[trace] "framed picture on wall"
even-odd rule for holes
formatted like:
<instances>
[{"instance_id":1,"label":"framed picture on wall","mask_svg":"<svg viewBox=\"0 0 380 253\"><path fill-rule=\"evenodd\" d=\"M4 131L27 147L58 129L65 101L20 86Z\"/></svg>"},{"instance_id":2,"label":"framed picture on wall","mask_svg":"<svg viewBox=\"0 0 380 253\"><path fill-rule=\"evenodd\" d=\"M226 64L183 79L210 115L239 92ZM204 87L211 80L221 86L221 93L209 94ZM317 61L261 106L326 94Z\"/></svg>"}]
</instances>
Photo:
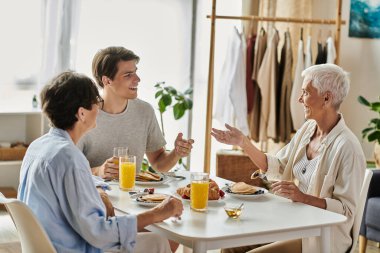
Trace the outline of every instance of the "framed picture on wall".
<instances>
[{"instance_id":1,"label":"framed picture on wall","mask_svg":"<svg viewBox=\"0 0 380 253\"><path fill-rule=\"evenodd\" d=\"M380 38L380 0L351 0L350 13L349 37L372 38Z\"/></svg>"}]
</instances>

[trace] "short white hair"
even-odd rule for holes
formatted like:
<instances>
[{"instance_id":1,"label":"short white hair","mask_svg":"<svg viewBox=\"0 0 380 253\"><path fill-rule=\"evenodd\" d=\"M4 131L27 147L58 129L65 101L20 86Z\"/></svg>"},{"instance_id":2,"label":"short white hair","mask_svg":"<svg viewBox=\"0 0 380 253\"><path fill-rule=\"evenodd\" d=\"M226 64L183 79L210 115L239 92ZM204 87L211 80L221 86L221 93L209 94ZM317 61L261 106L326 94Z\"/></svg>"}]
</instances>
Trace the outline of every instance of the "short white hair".
<instances>
[{"instance_id":1,"label":"short white hair","mask_svg":"<svg viewBox=\"0 0 380 253\"><path fill-rule=\"evenodd\" d=\"M340 67L334 64L318 64L310 67L304 70L301 75L304 77L304 82L308 83L310 82L313 87L317 89L319 94L321 95L328 91L330 91L332 95L332 104L338 108L345 98L349 91L350 85L349 74Z\"/></svg>"}]
</instances>

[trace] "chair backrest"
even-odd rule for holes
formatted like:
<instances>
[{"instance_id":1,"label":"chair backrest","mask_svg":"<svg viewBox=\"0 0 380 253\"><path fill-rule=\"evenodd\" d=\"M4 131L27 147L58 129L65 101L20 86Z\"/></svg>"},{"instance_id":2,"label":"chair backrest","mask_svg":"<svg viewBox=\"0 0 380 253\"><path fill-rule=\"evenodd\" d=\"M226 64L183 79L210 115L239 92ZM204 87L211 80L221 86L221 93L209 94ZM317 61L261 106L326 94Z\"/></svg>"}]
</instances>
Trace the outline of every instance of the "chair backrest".
<instances>
[{"instance_id":1,"label":"chair backrest","mask_svg":"<svg viewBox=\"0 0 380 253\"><path fill-rule=\"evenodd\" d=\"M14 223L19 234L21 244L22 252L35 253L57 253L47 234L42 226L39 222L36 217L28 206L24 203L16 199L7 199L0 191L0 203L4 204Z\"/></svg>"},{"instance_id":2,"label":"chair backrest","mask_svg":"<svg viewBox=\"0 0 380 253\"><path fill-rule=\"evenodd\" d=\"M350 253L353 253L355 250L359 234L360 227L362 219L368 191L373 172L369 169L366 169L364 179L360 193L358 204L356 210L356 214L354 219L353 230L353 243L351 248Z\"/></svg>"}]
</instances>

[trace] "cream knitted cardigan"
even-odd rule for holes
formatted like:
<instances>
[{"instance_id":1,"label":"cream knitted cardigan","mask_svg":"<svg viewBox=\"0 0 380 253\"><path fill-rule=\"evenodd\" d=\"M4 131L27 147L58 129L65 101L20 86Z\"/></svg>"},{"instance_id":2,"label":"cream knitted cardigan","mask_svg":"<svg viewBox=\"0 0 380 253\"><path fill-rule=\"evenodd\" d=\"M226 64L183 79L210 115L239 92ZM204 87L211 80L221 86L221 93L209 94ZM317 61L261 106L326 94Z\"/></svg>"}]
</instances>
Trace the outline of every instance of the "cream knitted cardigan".
<instances>
[{"instance_id":1,"label":"cream knitted cardigan","mask_svg":"<svg viewBox=\"0 0 380 253\"><path fill-rule=\"evenodd\" d=\"M346 222L332 228L331 233L331 252L339 253L349 251L352 244L352 231L357 203L358 203L361 186L364 178L366 163L365 157L360 144L357 138L346 125L341 114L341 119L321 143L320 158L315 172L308 187L307 194L326 199L327 210L344 215L348 218ZM275 156L267 154L268 167L267 176L271 178L296 181L293 175L293 167L295 163L301 159L304 154L307 145L316 128L316 122L313 120L308 120L297 132L288 145L281 149ZM320 242L319 238L314 237L302 239L302 251L307 253L314 252L320 252Z\"/></svg>"}]
</instances>

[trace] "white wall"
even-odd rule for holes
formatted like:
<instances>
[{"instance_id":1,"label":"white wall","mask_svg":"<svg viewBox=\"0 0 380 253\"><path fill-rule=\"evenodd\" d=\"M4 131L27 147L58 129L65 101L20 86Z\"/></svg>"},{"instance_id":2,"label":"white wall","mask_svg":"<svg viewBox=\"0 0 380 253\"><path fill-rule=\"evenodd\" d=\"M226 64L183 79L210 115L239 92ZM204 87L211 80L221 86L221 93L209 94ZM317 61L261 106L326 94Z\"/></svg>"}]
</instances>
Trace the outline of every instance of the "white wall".
<instances>
[{"instance_id":1,"label":"white wall","mask_svg":"<svg viewBox=\"0 0 380 253\"><path fill-rule=\"evenodd\" d=\"M195 141L191 156L191 162L190 171L204 171L204 166L205 133L206 121L206 111L207 97L208 75L210 44L211 21L205 17L211 13L212 1L198 1L197 16L196 47L195 52L194 96L194 100L192 127L192 136ZM222 67L224 60L229 37L234 26L241 27L241 22L232 20L216 20L215 40L214 97L213 96L214 106L217 99L216 95ZM241 15L241 1L231 0L225 0L223 1L217 1L217 15ZM211 146L211 160L210 171L212 175L215 173L215 165L216 151L222 148L231 148L231 146L218 143L212 137ZM212 126L218 128L223 128L223 125L213 119Z\"/></svg>"},{"instance_id":2,"label":"white wall","mask_svg":"<svg viewBox=\"0 0 380 253\"><path fill-rule=\"evenodd\" d=\"M140 58L137 72L141 80L138 89L138 97L143 100L149 102L154 108L158 108L155 96L156 90L153 86L158 82L165 81L167 85L171 85L183 93L189 86L190 67L191 23L192 5L191 1L163 0L158 1L154 0L133 1L115 0L111 1L105 0L82 0L81 7L81 12L76 63L76 71L84 73L92 78L91 65L92 60L97 50L111 46L123 46L135 52ZM167 144L166 148L171 150L174 146L174 142L179 132L183 132L187 139L187 132L188 112L179 120L174 120L172 109L170 108L164 114L163 118ZM100 17L105 13L110 13L110 18L104 19ZM160 120L159 111L155 109L158 122Z\"/></svg>"},{"instance_id":3,"label":"white wall","mask_svg":"<svg viewBox=\"0 0 380 253\"><path fill-rule=\"evenodd\" d=\"M374 160L373 155L373 143L369 143L361 139L361 130L366 127L370 119L376 117L375 113L368 110L357 102L357 98L360 94L365 97L370 101L378 100L380 93L380 39L374 39L352 38L348 37L350 4L350 0L343 0L342 15L343 20L346 20L347 24L343 26L341 32L340 55L340 64L346 71L350 72L351 78L351 88L349 93L342 106L341 110L347 124L356 135L362 143L363 149L368 160ZM313 15L316 19L318 17L327 18L334 18L336 14L336 1L326 0L313 1ZM335 29L332 25L331 29Z\"/></svg>"},{"instance_id":4,"label":"white wall","mask_svg":"<svg viewBox=\"0 0 380 253\"><path fill-rule=\"evenodd\" d=\"M347 124L362 142L363 149L368 160L372 160L373 144L361 140L361 130L365 128L370 119L377 115L371 112L357 102L358 95L363 95L371 101L374 101L380 94L380 39L370 39L348 38L348 29L350 2L349 0L343 0L343 18L348 24L342 27L341 36L341 56L340 65L351 74L351 90L341 109ZM211 12L211 2L205 1L199 1L198 8L198 14L196 56L194 97L193 124L193 137L196 142L192 151L191 170L195 171L199 171L203 170L206 107L207 85L209 51L210 27L210 21L204 17ZM217 20L216 24L215 75L214 87L217 87L221 66L224 60L224 54L228 38L228 29L233 25L231 21ZM312 0L313 8L313 18L318 18L335 19L336 15L336 1L326 0ZM235 1L235 5L229 1L218 1L217 13L221 15L240 15L237 5L241 5ZM221 148L231 148L231 146L223 145L218 143L212 139L211 162L211 173L214 173L216 151ZM335 31L335 26L312 26L313 37L317 35L317 31L322 27L322 36L327 36L329 30ZM213 127L222 127L219 123L213 120ZM214 103L216 99L214 91Z\"/></svg>"}]
</instances>

